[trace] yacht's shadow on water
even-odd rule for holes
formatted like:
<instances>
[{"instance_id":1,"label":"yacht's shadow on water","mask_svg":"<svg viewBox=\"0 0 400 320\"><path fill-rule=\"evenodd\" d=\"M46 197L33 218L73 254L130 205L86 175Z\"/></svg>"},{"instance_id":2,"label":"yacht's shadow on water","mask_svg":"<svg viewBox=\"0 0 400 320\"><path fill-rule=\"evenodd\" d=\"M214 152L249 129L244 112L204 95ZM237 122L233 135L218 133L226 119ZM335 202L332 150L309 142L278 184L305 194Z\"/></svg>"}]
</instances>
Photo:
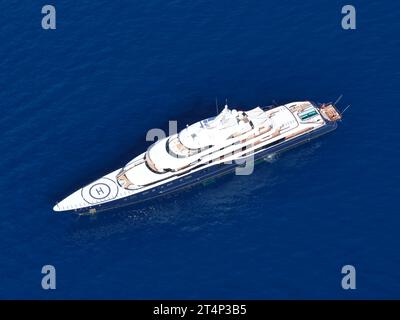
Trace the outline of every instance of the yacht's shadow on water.
<instances>
[{"instance_id":1,"label":"yacht's shadow on water","mask_svg":"<svg viewBox=\"0 0 400 320\"><path fill-rule=\"evenodd\" d=\"M138 236L163 228L183 232L197 231L214 225L234 223L235 219L240 220L243 215L247 219L255 215L263 214L264 210L256 210L260 208L279 208L282 194L285 190L285 184L290 183L298 171L305 166L311 166L315 159L315 153L321 146L323 142L315 141L288 152L270 157L255 167L253 174L246 176L237 176L233 173L216 179L210 184L200 184L184 190L149 201L103 212L90 216L76 216L68 227L67 238L74 243L83 243L116 237L127 232L136 234Z\"/></svg>"}]
</instances>

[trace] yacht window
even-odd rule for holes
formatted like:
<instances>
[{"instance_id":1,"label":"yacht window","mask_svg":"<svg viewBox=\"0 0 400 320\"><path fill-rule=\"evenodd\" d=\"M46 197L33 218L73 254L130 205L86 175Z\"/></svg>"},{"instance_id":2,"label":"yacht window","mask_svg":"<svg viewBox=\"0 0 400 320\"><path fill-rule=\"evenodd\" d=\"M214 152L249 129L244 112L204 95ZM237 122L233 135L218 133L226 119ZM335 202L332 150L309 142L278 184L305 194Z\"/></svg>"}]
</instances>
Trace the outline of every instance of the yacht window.
<instances>
[{"instance_id":1,"label":"yacht window","mask_svg":"<svg viewBox=\"0 0 400 320\"><path fill-rule=\"evenodd\" d=\"M206 147L202 149L201 148L197 149L190 149L183 145L180 140L178 136L169 139L168 140L166 144L166 149L169 154L174 157L179 158L183 158L197 154L209 148L209 146Z\"/></svg>"},{"instance_id":2,"label":"yacht window","mask_svg":"<svg viewBox=\"0 0 400 320\"><path fill-rule=\"evenodd\" d=\"M150 158L148 154L146 154L145 157L145 163L147 167L151 171L155 173L162 173L165 171L161 170L161 171L156 167L154 163Z\"/></svg>"}]
</instances>

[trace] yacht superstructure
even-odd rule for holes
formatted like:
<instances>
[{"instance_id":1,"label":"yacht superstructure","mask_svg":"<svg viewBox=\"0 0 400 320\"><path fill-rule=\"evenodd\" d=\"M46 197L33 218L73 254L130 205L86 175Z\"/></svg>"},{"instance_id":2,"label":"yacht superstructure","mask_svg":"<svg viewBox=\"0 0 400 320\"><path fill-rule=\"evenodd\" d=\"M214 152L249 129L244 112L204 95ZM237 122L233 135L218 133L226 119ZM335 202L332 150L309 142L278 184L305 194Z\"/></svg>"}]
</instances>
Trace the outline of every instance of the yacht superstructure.
<instances>
[{"instance_id":1,"label":"yacht superstructure","mask_svg":"<svg viewBox=\"0 0 400 320\"><path fill-rule=\"evenodd\" d=\"M337 121L341 119L341 115L332 104L318 106L309 101L291 103L276 107L257 107L247 111L242 111L225 107L217 116L200 121L188 126L178 133L157 141L153 144L143 153L137 156L123 167L112 172L78 190L54 206L54 211L75 211L79 213L92 213L154 198L183 188L233 170L238 164L234 161L250 159L254 161L265 156L287 149L333 130L337 127Z\"/></svg>"}]
</instances>

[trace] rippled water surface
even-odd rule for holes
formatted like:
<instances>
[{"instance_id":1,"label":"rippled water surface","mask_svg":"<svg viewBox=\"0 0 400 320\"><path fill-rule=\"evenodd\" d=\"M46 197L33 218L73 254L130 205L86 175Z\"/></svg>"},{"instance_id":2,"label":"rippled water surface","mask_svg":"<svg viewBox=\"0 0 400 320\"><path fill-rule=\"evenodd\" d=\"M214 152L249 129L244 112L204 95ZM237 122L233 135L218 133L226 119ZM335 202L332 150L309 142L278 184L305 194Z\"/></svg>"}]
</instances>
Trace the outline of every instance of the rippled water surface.
<instances>
[{"instance_id":1,"label":"rippled water surface","mask_svg":"<svg viewBox=\"0 0 400 320\"><path fill-rule=\"evenodd\" d=\"M399 103L400 5L389 1L372 3L353 1L357 11L357 30L345 31L341 26L341 1L128 1L56 1L57 30L41 30L41 1L3 1L0 7L0 106L0 170L0 298L400 298L399 224ZM53 214L53 204L81 186L122 165L147 147L146 132L153 127L168 129L168 120L178 120L179 127L215 114L215 97L241 108L307 99L323 102L334 101L340 94L344 95L339 108L351 104L337 130L326 136L260 164L250 176L226 176L207 186L202 186L158 200L89 217ZM357 268L357 291L341 290L341 266L351 264ZM55 265L57 272L57 290L41 290L41 267L46 264Z\"/></svg>"}]
</instances>

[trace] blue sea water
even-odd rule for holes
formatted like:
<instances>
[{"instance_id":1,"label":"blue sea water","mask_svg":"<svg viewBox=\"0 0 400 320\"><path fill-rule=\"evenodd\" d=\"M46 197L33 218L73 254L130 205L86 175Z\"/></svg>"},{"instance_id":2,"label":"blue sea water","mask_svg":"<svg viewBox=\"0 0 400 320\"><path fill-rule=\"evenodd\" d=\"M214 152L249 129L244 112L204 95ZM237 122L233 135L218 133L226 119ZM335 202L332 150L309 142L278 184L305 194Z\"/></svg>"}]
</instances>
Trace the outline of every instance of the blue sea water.
<instances>
[{"instance_id":1,"label":"blue sea water","mask_svg":"<svg viewBox=\"0 0 400 320\"><path fill-rule=\"evenodd\" d=\"M0 3L0 22L0 152L0 298L49 299L73 298L182 299L227 298L283 299L334 298L400 298L399 170L400 4L393 1L351 1L357 11L357 30L341 29L341 9L346 1L255 1L223 0L71 1L51 0L57 11L57 30L42 30L41 25L43 1L8 1ZM226 176L207 186L202 186L159 200L87 217L52 213L53 204L85 184L121 166L149 146L144 137L150 128L168 129L168 120L178 120L179 127L215 114L215 96L233 106L242 108L309 99L321 102L334 101L340 94L344 95L338 107L350 105L337 131L257 166L251 176ZM55 265L57 273L57 290L41 289L41 267L48 264ZM341 289L341 267L349 263L357 269L357 290Z\"/></svg>"}]
</instances>

